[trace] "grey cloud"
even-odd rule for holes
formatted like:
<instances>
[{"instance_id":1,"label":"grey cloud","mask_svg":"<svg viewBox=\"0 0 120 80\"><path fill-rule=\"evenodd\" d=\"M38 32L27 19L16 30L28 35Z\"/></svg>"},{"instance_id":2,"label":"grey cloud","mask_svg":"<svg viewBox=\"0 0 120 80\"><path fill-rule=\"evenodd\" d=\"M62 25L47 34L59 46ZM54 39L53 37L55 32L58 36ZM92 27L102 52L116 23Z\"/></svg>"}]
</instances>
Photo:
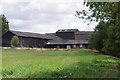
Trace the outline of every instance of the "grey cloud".
<instances>
[{"instance_id":1,"label":"grey cloud","mask_svg":"<svg viewBox=\"0 0 120 80\"><path fill-rule=\"evenodd\" d=\"M42 22L46 19L46 21L45 22L49 20L50 18L50 22L52 18L55 22L56 21L59 19L62 20L60 19L70 14L69 11L71 10L62 11L64 12L59 12L58 7L58 5L56 4L47 4L47 7L45 9L37 8L39 9L34 8L30 9L32 8L29 8L29 3L30 5L29 1L28 3L26 2L22 2L24 3L17 3L13 5L11 5L5 6L4 11L7 16L11 19L13 18L16 19L25 19L23 20L27 19L25 20L30 19L32 19L37 18L35 19L39 18ZM28 10L27 8L25 11L21 11L26 7L28 6ZM41 16L44 15L45 15L46 13L46 16Z\"/></svg>"},{"instance_id":2,"label":"grey cloud","mask_svg":"<svg viewBox=\"0 0 120 80\"><path fill-rule=\"evenodd\" d=\"M13 22L11 22L10 27L11 29L22 30L27 30L36 31L40 30L41 32L48 31L49 33L49 30L45 30L44 27L47 28L45 27L49 27L53 28L51 30L55 31L55 29L60 29L58 28L61 24L65 24L70 25L68 24L73 23L77 21L79 23L80 19L79 21L74 15L75 15L75 10L79 9L81 8L80 3L42 3L44 4L40 3L34 3L30 2L26 1L28 2L17 2L9 4L7 3L0 3L3 7L3 12L7 17L7 19L12 21L13 20L18 20L25 21L25 22L18 25L17 24L13 24ZM41 25L40 27L36 27L35 25L37 24ZM41 26L45 26L43 27L41 29ZM73 26L69 26L69 27L73 27L74 25ZM42 30L44 31L41 31Z\"/></svg>"},{"instance_id":3,"label":"grey cloud","mask_svg":"<svg viewBox=\"0 0 120 80\"><path fill-rule=\"evenodd\" d=\"M27 24L22 24L18 25L12 24L10 25L10 29L13 29L20 30L18 29L22 30L26 30L34 28L33 27L33 25L29 23L25 23Z\"/></svg>"}]
</instances>

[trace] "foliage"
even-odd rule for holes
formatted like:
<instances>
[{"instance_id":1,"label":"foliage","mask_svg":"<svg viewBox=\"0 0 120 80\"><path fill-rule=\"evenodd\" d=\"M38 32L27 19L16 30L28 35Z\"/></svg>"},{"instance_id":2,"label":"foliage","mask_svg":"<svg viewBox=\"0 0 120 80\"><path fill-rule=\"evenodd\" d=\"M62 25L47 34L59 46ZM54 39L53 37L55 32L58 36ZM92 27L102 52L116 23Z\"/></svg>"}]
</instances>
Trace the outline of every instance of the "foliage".
<instances>
[{"instance_id":1,"label":"foliage","mask_svg":"<svg viewBox=\"0 0 120 80\"><path fill-rule=\"evenodd\" d=\"M76 11L77 15L76 16L80 18L92 21L99 21L99 23L95 30L95 31L91 38L90 42L90 46L97 49L97 50L102 51L106 54L112 55L115 56L120 57L120 2L86 2L83 4L87 6L88 8L89 6L89 11L93 14L88 14L90 13L84 10L82 11Z\"/></svg>"},{"instance_id":2,"label":"foliage","mask_svg":"<svg viewBox=\"0 0 120 80\"><path fill-rule=\"evenodd\" d=\"M19 43L19 38L17 36L13 36L11 40L11 45L15 46L14 47L18 45Z\"/></svg>"},{"instance_id":3,"label":"foliage","mask_svg":"<svg viewBox=\"0 0 120 80\"><path fill-rule=\"evenodd\" d=\"M94 35L93 33L90 39L92 41L88 41L90 42L89 45L90 48L96 48L97 50L102 51L104 39L105 39L106 33L105 34L107 27L107 23L106 23L102 21L102 22L99 23L99 25L97 25L95 30L94 33Z\"/></svg>"},{"instance_id":4,"label":"foliage","mask_svg":"<svg viewBox=\"0 0 120 80\"><path fill-rule=\"evenodd\" d=\"M3 14L1 15L0 16L0 25L1 23L0 27L0 31L2 31L2 33L0 35L6 33L9 29L9 23L4 14Z\"/></svg>"},{"instance_id":5,"label":"foliage","mask_svg":"<svg viewBox=\"0 0 120 80\"><path fill-rule=\"evenodd\" d=\"M120 59L111 57L109 56L93 53L92 51L86 50L76 50L68 51L62 50L64 51L55 50L57 51L51 50L42 51L30 50L22 50L10 49L4 50L3 48L3 65L2 76L5 78L118 78L118 61L120 61Z\"/></svg>"},{"instance_id":6,"label":"foliage","mask_svg":"<svg viewBox=\"0 0 120 80\"><path fill-rule=\"evenodd\" d=\"M104 41L103 46L104 44L103 51L105 51L106 54L112 55L117 57L118 55L120 58L120 52L119 54L120 48L120 43L119 43L115 41L120 41L120 40L117 40L117 36L115 35L117 31L115 30L117 29L116 26L109 26L108 30L107 28L107 34L108 32L107 37Z\"/></svg>"}]
</instances>

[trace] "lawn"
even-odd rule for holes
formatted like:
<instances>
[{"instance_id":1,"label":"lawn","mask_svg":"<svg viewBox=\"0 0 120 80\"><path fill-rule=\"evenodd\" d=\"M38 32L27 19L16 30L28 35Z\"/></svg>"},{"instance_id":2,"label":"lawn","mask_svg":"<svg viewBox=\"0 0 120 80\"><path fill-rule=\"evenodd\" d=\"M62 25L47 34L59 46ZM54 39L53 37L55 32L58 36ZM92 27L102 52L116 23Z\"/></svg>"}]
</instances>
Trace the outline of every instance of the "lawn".
<instances>
[{"instance_id":1,"label":"lawn","mask_svg":"<svg viewBox=\"0 0 120 80\"><path fill-rule=\"evenodd\" d=\"M47 50L43 51L31 50L23 50L7 49L3 49L2 54L2 66L3 64L2 71L2 76L5 78L118 78L119 76L118 74L120 73L118 69L118 64L120 61L120 59L109 56L96 53L93 52L89 50L78 49L74 50Z\"/></svg>"}]
</instances>

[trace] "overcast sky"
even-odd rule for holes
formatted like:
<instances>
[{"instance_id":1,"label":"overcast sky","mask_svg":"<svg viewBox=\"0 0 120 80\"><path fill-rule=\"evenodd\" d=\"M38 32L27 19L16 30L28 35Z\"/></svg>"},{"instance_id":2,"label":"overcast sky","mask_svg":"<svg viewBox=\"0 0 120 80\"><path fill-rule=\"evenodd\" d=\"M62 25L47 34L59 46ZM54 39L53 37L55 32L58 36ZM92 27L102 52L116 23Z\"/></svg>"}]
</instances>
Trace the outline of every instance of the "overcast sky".
<instances>
[{"instance_id":1,"label":"overcast sky","mask_svg":"<svg viewBox=\"0 0 120 80\"><path fill-rule=\"evenodd\" d=\"M11 31L12 30L23 31L27 32L44 33L49 33L57 31L59 29L79 29L81 31L93 31L93 28L98 24L94 22L89 25L86 24L88 23L84 23L84 20L79 19L76 17L75 16L75 11L77 10L81 10L85 9L87 10L86 6L83 5L83 0L20 0L22 1L14 0L1 0L0 3L0 13L5 15L9 21Z\"/></svg>"}]
</instances>

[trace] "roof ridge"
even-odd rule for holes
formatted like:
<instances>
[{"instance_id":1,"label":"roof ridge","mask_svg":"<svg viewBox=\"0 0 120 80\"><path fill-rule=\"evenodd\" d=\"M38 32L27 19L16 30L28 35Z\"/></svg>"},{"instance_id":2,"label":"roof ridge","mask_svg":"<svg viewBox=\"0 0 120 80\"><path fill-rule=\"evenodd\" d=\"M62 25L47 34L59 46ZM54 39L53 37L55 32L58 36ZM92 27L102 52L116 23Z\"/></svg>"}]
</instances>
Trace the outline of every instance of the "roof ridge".
<instances>
[{"instance_id":1,"label":"roof ridge","mask_svg":"<svg viewBox=\"0 0 120 80\"><path fill-rule=\"evenodd\" d=\"M10 30L11 32L15 32L26 33L38 34L42 34L41 33L37 33L31 32L19 31Z\"/></svg>"}]
</instances>

